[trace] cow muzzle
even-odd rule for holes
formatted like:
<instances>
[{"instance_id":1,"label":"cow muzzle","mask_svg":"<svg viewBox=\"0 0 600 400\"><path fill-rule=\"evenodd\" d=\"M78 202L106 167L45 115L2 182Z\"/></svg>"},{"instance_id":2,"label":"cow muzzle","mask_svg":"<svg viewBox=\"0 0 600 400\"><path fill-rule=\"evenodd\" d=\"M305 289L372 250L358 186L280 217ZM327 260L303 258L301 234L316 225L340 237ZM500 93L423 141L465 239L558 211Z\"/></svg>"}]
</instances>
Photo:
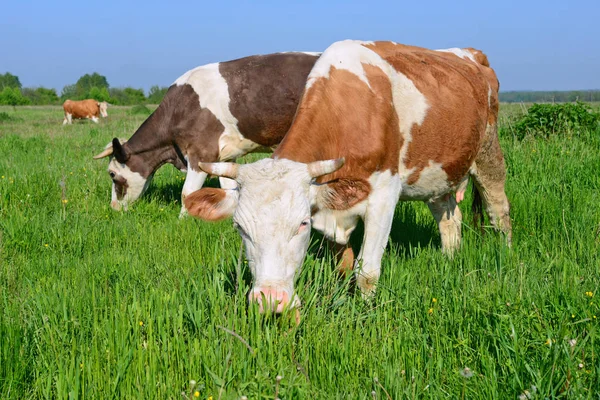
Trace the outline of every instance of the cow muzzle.
<instances>
[{"instance_id":1,"label":"cow muzzle","mask_svg":"<svg viewBox=\"0 0 600 400\"><path fill-rule=\"evenodd\" d=\"M112 200L111 203L111 208L116 211L121 211L123 208L122 204L118 201L116 200Z\"/></svg>"},{"instance_id":2,"label":"cow muzzle","mask_svg":"<svg viewBox=\"0 0 600 400\"><path fill-rule=\"evenodd\" d=\"M273 312L278 314L283 312L287 308L295 307L299 302L295 297L293 302L290 302L290 295L287 290L281 288L265 287L252 289L249 295L249 302L257 302L260 314L268 311Z\"/></svg>"}]
</instances>

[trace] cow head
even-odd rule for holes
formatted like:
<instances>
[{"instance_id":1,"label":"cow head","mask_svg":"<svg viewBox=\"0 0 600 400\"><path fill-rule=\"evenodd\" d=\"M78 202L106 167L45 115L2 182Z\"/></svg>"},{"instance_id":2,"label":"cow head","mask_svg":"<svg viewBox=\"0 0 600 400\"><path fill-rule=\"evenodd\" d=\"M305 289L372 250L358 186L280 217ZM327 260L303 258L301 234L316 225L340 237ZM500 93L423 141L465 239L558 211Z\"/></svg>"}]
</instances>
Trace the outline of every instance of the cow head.
<instances>
[{"instance_id":1,"label":"cow head","mask_svg":"<svg viewBox=\"0 0 600 400\"><path fill-rule=\"evenodd\" d=\"M93 157L94 159L98 159L110 156L108 171L110 177L113 183L112 188L111 207L116 210L127 209L130 204L138 199L146 190L149 185L153 175L151 174L146 177L141 173L135 170L136 160L136 156L131 154L127 142L124 140L115 138L105 147L104 151Z\"/></svg>"},{"instance_id":2,"label":"cow head","mask_svg":"<svg viewBox=\"0 0 600 400\"><path fill-rule=\"evenodd\" d=\"M101 102L98 102L98 106L100 111L100 115L105 118L108 116L107 112L107 108L109 104L105 101Z\"/></svg>"},{"instance_id":3,"label":"cow head","mask_svg":"<svg viewBox=\"0 0 600 400\"><path fill-rule=\"evenodd\" d=\"M260 311L270 310L279 313L286 307L298 306L300 302L294 290L294 281L306 255L309 243L311 222L311 209L325 185L317 185L313 183L314 178L331 173L342 167L344 160L340 159L314 162L306 164L283 159L264 159L251 164L241 165L233 163L200 163L200 168L210 174L234 179L239 186L235 189L227 190L211 188L204 188L189 195L185 200L185 205L191 215L204 220L213 221L233 216L233 222L242 238L246 251L247 258L254 280L253 287L249 294L249 300L258 302Z\"/></svg>"}]
</instances>

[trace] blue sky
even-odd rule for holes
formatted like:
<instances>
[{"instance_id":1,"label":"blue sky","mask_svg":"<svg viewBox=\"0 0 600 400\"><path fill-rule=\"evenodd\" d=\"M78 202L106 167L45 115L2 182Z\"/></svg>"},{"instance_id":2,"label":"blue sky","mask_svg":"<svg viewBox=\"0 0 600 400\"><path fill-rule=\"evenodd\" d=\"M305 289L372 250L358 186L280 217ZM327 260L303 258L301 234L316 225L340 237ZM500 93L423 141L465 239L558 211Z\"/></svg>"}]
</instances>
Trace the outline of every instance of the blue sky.
<instances>
[{"instance_id":1,"label":"blue sky","mask_svg":"<svg viewBox=\"0 0 600 400\"><path fill-rule=\"evenodd\" d=\"M60 91L64 85L73 83L84 73L98 72L106 76L112 87L131 86L146 89L153 85L167 86L187 70L206 63L280 51L321 51L334 41L345 39L386 40L431 48L464 47L480 48L487 54L500 79L501 90L549 90L600 89L600 1L448 1L313 1L143 1L76 1L19 0L4 2L0 22L0 74L8 71L19 76L23 85L54 87Z\"/></svg>"}]
</instances>

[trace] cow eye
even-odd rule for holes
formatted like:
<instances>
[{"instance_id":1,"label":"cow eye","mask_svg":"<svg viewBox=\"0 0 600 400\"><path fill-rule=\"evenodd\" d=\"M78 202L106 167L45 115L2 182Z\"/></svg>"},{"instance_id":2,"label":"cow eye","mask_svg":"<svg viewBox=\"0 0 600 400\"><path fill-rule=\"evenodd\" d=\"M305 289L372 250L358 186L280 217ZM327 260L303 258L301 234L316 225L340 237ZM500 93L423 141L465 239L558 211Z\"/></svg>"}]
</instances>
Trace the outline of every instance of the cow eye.
<instances>
[{"instance_id":1,"label":"cow eye","mask_svg":"<svg viewBox=\"0 0 600 400\"><path fill-rule=\"evenodd\" d=\"M298 234L302 232L307 229L310 225L310 218L306 219L301 222L299 227L297 233Z\"/></svg>"}]
</instances>

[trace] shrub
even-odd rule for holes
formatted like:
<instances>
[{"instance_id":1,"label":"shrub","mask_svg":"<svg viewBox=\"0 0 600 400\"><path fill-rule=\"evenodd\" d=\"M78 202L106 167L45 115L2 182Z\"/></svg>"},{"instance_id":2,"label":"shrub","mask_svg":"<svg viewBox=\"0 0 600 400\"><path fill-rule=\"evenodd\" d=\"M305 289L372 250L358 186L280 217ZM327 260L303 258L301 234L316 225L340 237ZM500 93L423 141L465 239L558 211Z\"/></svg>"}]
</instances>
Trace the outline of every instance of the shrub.
<instances>
[{"instance_id":1,"label":"shrub","mask_svg":"<svg viewBox=\"0 0 600 400\"><path fill-rule=\"evenodd\" d=\"M20 90L16 88L5 87L0 94L0 104L6 105L10 105L14 107L18 105L26 105L30 103L28 99L23 96Z\"/></svg>"},{"instance_id":2,"label":"shrub","mask_svg":"<svg viewBox=\"0 0 600 400\"><path fill-rule=\"evenodd\" d=\"M132 109L128 112L132 115L142 114L146 115L150 115L152 111L146 106L142 104L138 104L131 108Z\"/></svg>"},{"instance_id":3,"label":"shrub","mask_svg":"<svg viewBox=\"0 0 600 400\"><path fill-rule=\"evenodd\" d=\"M59 99L55 89L49 89L42 87L36 88L23 88L22 91L23 96L28 99L31 104L40 105L44 105L59 104Z\"/></svg>"},{"instance_id":4,"label":"shrub","mask_svg":"<svg viewBox=\"0 0 600 400\"><path fill-rule=\"evenodd\" d=\"M533 104L524 115L519 118L514 125L514 133L520 140L529 134L535 136L547 138L552 135L567 131L568 132L595 129L600 121L600 114L593 112L588 104L580 102L574 103L550 104Z\"/></svg>"},{"instance_id":5,"label":"shrub","mask_svg":"<svg viewBox=\"0 0 600 400\"><path fill-rule=\"evenodd\" d=\"M168 87L160 87L157 85L155 85L150 88L147 99L150 104L160 104L162 101L168 90Z\"/></svg>"},{"instance_id":6,"label":"shrub","mask_svg":"<svg viewBox=\"0 0 600 400\"><path fill-rule=\"evenodd\" d=\"M8 113L4 112L0 112L0 122L7 122L13 120L13 116L12 118Z\"/></svg>"}]
</instances>

